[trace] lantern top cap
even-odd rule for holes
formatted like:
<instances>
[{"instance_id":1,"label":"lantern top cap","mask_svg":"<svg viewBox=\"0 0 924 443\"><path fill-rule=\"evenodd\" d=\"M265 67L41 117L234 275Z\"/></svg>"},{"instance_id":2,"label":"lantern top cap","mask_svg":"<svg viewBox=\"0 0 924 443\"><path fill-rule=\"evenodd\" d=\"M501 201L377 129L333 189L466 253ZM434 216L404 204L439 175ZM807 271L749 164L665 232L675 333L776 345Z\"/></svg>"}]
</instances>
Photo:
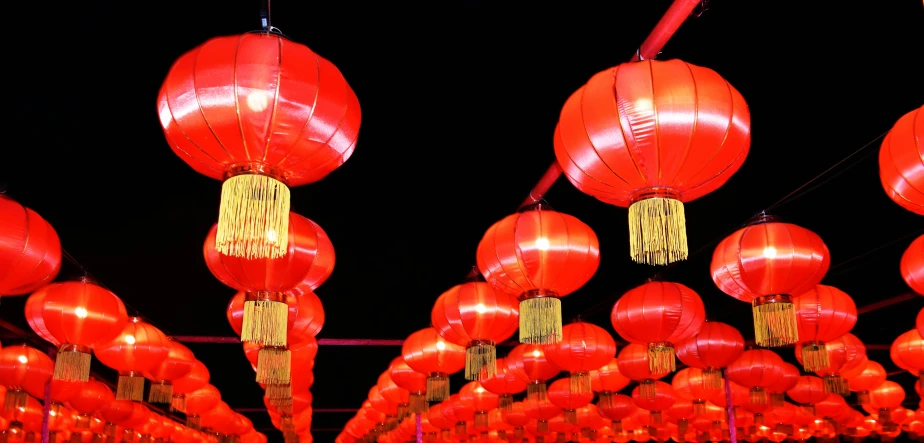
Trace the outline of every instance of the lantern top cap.
<instances>
[{"instance_id":1,"label":"lantern top cap","mask_svg":"<svg viewBox=\"0 0 924 443\"><path fill-rule=\"evenodd\" d=\"M783 221L780 217L768 214L764 211L754 217L746 223L746 226L752 226L765 223L779 223Z\"/></svg>"},{"instance_id":2,"label":"lantern top cap","mask_svg":"<svg viewBox=\"0 0 924 443\"><path fill-rule=\"evenodd\" d=\"M473 266L471 270L467 274L463 280L463 283L482 282L486 281L483 276L478 269L477 266Z\"/></svg>"},{"instance_id":3,"label":"lantern top cap","mask_svg":"<svg viewBox=\"0 0 924 443\"><path fill-rule=\"evenodd\" d=\"M552 208L545 199L540 199L539 201L520 207L517 212L520 213L534 210L538 211L543 210L553 210Z\"/></svg>"}]
</instances>

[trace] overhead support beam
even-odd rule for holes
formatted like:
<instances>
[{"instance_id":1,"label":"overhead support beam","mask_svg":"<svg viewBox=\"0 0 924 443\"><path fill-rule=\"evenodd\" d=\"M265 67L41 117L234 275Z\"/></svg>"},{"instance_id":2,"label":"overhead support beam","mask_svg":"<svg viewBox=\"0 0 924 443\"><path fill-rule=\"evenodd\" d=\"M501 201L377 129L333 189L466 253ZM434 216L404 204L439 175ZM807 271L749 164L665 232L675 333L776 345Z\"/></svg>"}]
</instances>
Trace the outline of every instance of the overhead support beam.
<instances>
[{"instance_id":1,"label":"overhead support beam","mask_svg":"<svg viewBox=\"0 0 924 443\"><path fill-rule=\"evenodd\" d=\"M906 301L920 297L920 296L910 291L899 295L887 298L871 304L863 306L856 311L860 314L863 314L871 312L890 306Z\"/></svg>"}]
</instances>

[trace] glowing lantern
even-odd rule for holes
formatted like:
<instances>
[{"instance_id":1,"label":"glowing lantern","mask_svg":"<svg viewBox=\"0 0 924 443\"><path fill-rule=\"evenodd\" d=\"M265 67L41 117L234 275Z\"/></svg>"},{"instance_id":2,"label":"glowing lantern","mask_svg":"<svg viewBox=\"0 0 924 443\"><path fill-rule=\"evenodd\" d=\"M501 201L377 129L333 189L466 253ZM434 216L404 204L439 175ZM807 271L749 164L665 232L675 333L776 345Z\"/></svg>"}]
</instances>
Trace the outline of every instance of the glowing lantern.
<instances>
[{"instance_id":1,"label":"glowing lantern","mask_svg":"<svg viewBox=\"0 0 924 443\"><path fill-rule=\"evenodd\" d=\"M449 397L450 388L448 375L463 369L465 364L465 351L462 347L446 341L440 337L437 331L432 328L426 328L413 333L403 342L402 353L405 361L409 367L416 371L427 375L427 401L442 401Z\"/></svg>"},{"instance_id":2,"label":"glowing lantern","mask_svg":"<svg viewBox=\"0 0 924 443\"><path fill-rule=\"evenodd\" d=\"M546 346L545 351L550 361L561 369L570 373L571 389L574 393L592 393L590 371L603 367L615 357L616 351L616 342L604 328L585 322L578 321L563 327L562 339L559 343Z\"/></svg>"},{"instance_id":3,"label":"glowing lantern","mask_svg":"<svg viewBox=\"0 0 924 443\"><path fill-rule=\"evenodd\" d=\"M167 342L169 350L167 356L157 365L152 369L144 374L151 382L148 400L151 403L159 403L168 404L172 402L173 394L173 389L172 382L182 378L189 374L193 369L197 362L191 350L177 341L171 340Z\"/></svg>"},{"instance_id":4,"label":"glowing lantern","mask_svg":"<svg viewBox=\"0 0 924 443\"><path fill-rule=\"evenodd\" d=\"M59 239L53 227L34 211L18 203L5 195L0 194L0 220L4 220L0 227L0 296L6 296L27 294L54 280L60 270L62 254Z\"/></svg>"},{"instance_id":5,"label":"glowing lantern","mask_svg":"<svg viewBox=\"0 0 924 443\"><path fill-rule=\"evenodd\" d=\"M710 389L720 389L722 385L722 374L721 369L726 367L737 359L744 350L745 342L743 337L737 329L724 323L711 321L704 321L698 333L674 344L675 353L678 359L685 364L702 370L705 386Z\"/></svg>"},{"instance_id":6,"label":"glowing lantern","mask_svg":"<svg viewBox=\"0 0 924 443\"><path fill-rule=\"evenodd\" d=\"M904 208L919 215L924 215L924 134L924 113L921 107L906 114L899 119L883 140L879 154L879 165L881 182L886 192L893 201Z\"/></svg>"},{"instance_id":7,"label":"glowing lantern","mask_svg":"<svg viewBox=\"0 0 924 443\"><path fill-rule=\"evenodd\" d=\"M900 263L900 270L904 280L917 294L924 295L924 234L914 240L903 254Z\"/></svg>"},{"instance_id":8,"label":"glowing lantern","mask_svg":"<svg viewBox=\"0 0 924 443\"><path fill-rule=\"evenodd\" d=\"M100 362L119 372L116 394L116 400L126 400L143 401L144 379L143 374L154 369L168 356L170 349L170 343L165 334L155 327L143 321L137 317L132 317L125 326L118 336L108 343L99 345L93 349Z\"/></svg>"},{"instance_id":9,"label":"glowing lantern","mask_svg":"<svg viewBox=\"0 0 924 443\"><path fill-rule=\"evenodd\" d=\"M822 285L817 286L793 299L793 307L795 312L799 338L802 343L800 360L807 372L815 372L828 368L829 364L825 343L836 339L851 331L857 320L856 305L850 296L835 287Z\"/></svg>"},{"instance_id":10,"label":"glowing lantern","mask_svg":"<svg viewBox=\"0 0 924 443\"><path fill-rule=\"evenodd\" d=\"M34 385L42 387L50 380L53 374L54 362L46 354L25 345L14 345L0 349L0 385L6 387L4 407L7 409L24 408L29 397L27 387Z\"/></svg>"}]
</instances>

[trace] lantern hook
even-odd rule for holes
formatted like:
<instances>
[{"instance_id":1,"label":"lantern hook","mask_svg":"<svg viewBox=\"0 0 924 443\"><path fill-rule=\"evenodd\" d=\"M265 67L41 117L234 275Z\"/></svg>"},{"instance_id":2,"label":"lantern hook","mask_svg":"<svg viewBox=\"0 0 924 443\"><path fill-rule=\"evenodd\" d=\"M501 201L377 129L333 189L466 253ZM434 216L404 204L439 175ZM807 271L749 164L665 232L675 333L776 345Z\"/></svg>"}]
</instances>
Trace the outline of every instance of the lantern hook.
<instances>
[{"instance_id":1,"label":"lantern hook","mask_svg":"<svg viewBox=\"0 0 924 443\"><path fill-rule=\"evenodd\" d=\"M271 15L270 0L262 0L261 3L260 17L261 19L261 26L264 31L271 32L273 28L271 24Z\"/></svg>"}]
</instances>

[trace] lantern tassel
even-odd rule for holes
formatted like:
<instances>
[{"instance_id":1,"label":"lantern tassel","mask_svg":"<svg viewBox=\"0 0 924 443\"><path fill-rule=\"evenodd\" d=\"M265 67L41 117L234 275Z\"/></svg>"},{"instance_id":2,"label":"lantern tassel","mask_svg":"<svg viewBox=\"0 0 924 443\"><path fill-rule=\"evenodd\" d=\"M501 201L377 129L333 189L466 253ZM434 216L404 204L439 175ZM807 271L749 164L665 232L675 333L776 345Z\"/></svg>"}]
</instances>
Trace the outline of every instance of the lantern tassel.
<instances>
[{"instance_id":1,"label":"lantern tassel","mask_svg":"<svg viewBox=\"0 0 924 443\"><path fill-rule=\"evenodd\" d=\"M689 426L689 421L686 419L679 419L681 420L677 420L677 425L678 433L680 434L679 437L683 438L686 433L687 433Z\"/></svg>"},{"instance_id":2,"label":"lantern tassel","mask_svg":"<svg viewBox=\"0 0 924 443\"><path fill-rule=\"evenodd\" d=\"M555 344L561 341L562 333L561 300L552 295L548 294L542 296L531 296L520 301L519 306L519 341L523 343L547 345Z\"/></svg>"},{"instance_id":3,"label":"lantern tassel","mask_svg":"<svg viewBox=\"0 0 924 443\"><path fill-rule=\"evenodd\" d=\"M199 431L201 426L201 421L200 416L196 415L191 415L186 417L186 427Z\"/></svg>"},{"instance_id":4,"label":"lantern tassel","mask_svg":"<svg viewBox=\"0 0 924 443\"><path fill-rule=\"evenodd\" d=\"M480 411L475 413L474 418L474 426L477 428L486 428L489 426L488 419L488 413L484 411Z\"/></svg>"},{"instance_id":5,"label":"lantern tassel","mask_svg":"<svg viewBox=\"0 0 924 443\"><path fill-rule=\"evenodd\" d=\"M80 413L82 414L77 415L75 422L75 428L81 429L85 429L89 428L91 417L89 414Z\"/></svg>"},{"instance_id":6,"label":"lantern tassel","mask_svg":"<svg viewBox=\"0 0 924 443\"><path fill-rule=\"evenodd\" d=\"M846 382L843 378L838 375L827 375L823 377L824 385L824 393L835 394L842 396L849 395L849 390L847 389Z\"/></svg>"},{"instance_id":7,"label":"lantern tassel","mask_svg":"<svg viewBox=\"0 0 924 443\"><path fill-rule=\"evenodd\" d=\"M614 406L613 397L613 393L608 391L599 392L599 398L597 404L598 408L611 408Z\"/></svg>"},{"instance_id":8,"label":"lantern tassel","mask_svg":"<svg viewBox=\"0 0 924 443\"><path fill-rule=\"evenodd\" d=\"M673 347L668 343L650 343L648 350L649 369L652 374L665 374L676 370L675 356Z\"/></svg>"},{"instance_id":9,"label":"lantern tassel","mask_svg":"<svg viewBox=\"0 0 924 443\"><path fill-rule=\"evenodd\" d=\"M450 384L448 376L442 373L434 373L429 376L426 381L427 385L427 400L432 402L437 401L442 401L448 398L450 394Z\"/></svg>"},{"instance_id":10,"label":"lantern tassel","mask_svg":"<svg viewBox=\"0 0 924 443\"><path fill-rule=\"evenodd\" d=\"M504 411L511 411L512 409L513 399L512 395L508 394L503 394L498 397L498 408Z\"/></svg>"},{"instance_id":11,"label":"lantern tassel","mask_svg":"<svg viewBox=\"0 0 924 443\"><path fill-rule=\"evenodd\" d=\"M288 305L285 301L285 294L265 291L247 293L244 305L242 326L241 341L253 343L268 347L285 347L287 343L288 315Z\"/></svg>"},{"instance_id":12,"label":"lantern tassel","mask_svg":"<svg viewBox=\"0 0 924 443\"><path fill-rule=\"evenodd\" d=\"M713 368L707 368L702 371L703 377L703 385L705 389L710 390L719 390L723 389L723 378L721 369Z\"/></svg>"},{"instance_id":13,"label":"lantern tassel","mask_svg":"<svg viewBox=\"0 0 924 443\"><path fill-rule=\"evenodd\" d=\"M543 401L547 399L547 387L546 382L534 382L527 385L527 400L532 401Z\"/></svg>"},{"instance_id":14,"label":"lantern tassel","mask_svg":"<svg viewBox=\"0 0 924 443\"><path fill-rule=\"evenodd\" d=\"M549 425L548 421L542 420L538 421L537 422L537 433L545 433L549 432Z\"/></svg>"},{"instance_id":15,"label":"lantern tassel","mask_svg":"<svg viewBox=\"0 0 924 443\"><path fill-rule=\"evenodd\" d=\"M486 378L492 378L496 373L496 350L494 342L482 341L473 341L466 349L465 374L466 380L477 380L481 377Z\"/></svg>"},{"instance_id":16,"label":"lantern tassel","mask_svg":"<svg viewBox=\"0 0 924 443\"><path fill-rule=\"evenodd\" d=\"M651 411L649 421L650 419L650 424L655 425L659 425L663 424L663 416L661 411Z\"/></svg>"},{"instance_id":17,"label":"lantern tassel","mask_svg":"<svg viewBox=\"0 0 924 443\"><path fill-rule=\"evenodd\" d=\"M777 393L773 392L775 393L770 393L770 401L772 407L785 407L785 393Z\"/></svg>"},{"instance_id":18,"label":"lantern tassel","mask_svg":"<svg viewBox=\"0 0 924 443\"><path fill-rule=\"evenodd\" d=\"M795 311L790 297L785 295L772 295L755 298L752 304L752 310L754 323L755 341L760 347L779 347L789 345L798 342L798 332Z\"/></svg>"},{"instance_id":19,"label":"lantern tassel","mask_svg":"<svg viewBox=\"0 0 924 443\"><path fill-rule=\"evenodd\" d=\"M661 197L651 197L638 200L629 205L630 258L637 263L652 265L664 265L687 259L689 254L687 241L684 208L681 201L673 198Z\"/></svg>"},{"instance_id":20,"label":"lantern tassel","mask_svg":"<svg viewBox=\"0 0 924 443\"><path fill-rule=\"evenodd\" d=\"M750 403L754 405L764 405L768 403L767 391L759 387L755 387L750 390Z\"/></svg>"},{"instance_id":21,"label":"lantern tassel","mask_svg":"<svg viewBox=\"0 0 924 443\"><path fill-rule=\"evenodd\" d=\"M870 404L870 398L869 391L867 391L857 392L858 404L862 405L866 405Z\"/></svg>"},{"instance_id":22,"label":"lantern tassel","mask_svg":"<svg viewBox=\"0 0 924 443\"><path fill-rule=\"evenodd\" d=\"M11 388L6 391L5 397L4 410L10 410L25 408L29 397L27 393L21 389L15 388Z\"/></svg>"},{"instance_id":23,"label":"lantern tassel","mask_svg":"<svg viewBox=\"0 0 924 443\"><path fill-rule=\"evenodd\" d=\"M592 392L591 383L591 378L589 373L571 373L570 378L570 389L572 393L587 393Z\"/></svg>"},{"instance_id":24,"label":"lantern tassel","mask_svg":"<svg viewBox=\"0 0 924 443\"><path fill-rule=\"evenodd\" d=\"M120 374L117 384L116 400L129 400L141 402L144 398L144 383L145 379L133 372L122 374Z\"/></svg>"},{"instance_id":25,"label":"lantern tassel","mask_svg":"<svg viewBox=\"0 0 924 443\"><path fill-rule=\"evenodd\" d=\"M173 389L172 384L167 380L151 383L148 398L148 402L158 404L170 404L173 398Z\"/></svg>"},{"instance_id":26,"label":"lantern tassel","mask_svg":"<svg viewBox=\"0 0 924 443\"><path fill-rule=\"evenodd\" d=\"M173 411L177 411L185 413L186 407L186 399L184 394L173 395L172 401L170 407L171 412Z\"/></svg>"},{"instance_id":27,"label":"lantern tassel","mask_svg":"<svg viewBox=\"0 0 924 443\"><path fill-rule=\"evenodd\" d=\"M829 368L829 362L828 353L824 344L818 343L804 343L801 349L802 359L804 368L806 372L816 372Z\"/></svg>"},{"instance_id":28,"label":"lantern tassel","mask_svg":"<svg viewBox=\"0 0 924 443\"><path fill-rule=\"evenodd\" d=\"M290 206L290 191L284 183L269 176L256 174L243 174L228 178L223 182L216 239L216 249L221 254L249 259L266 258L279 258L286 254L288 247L288 230Z\"/></svg>"},{"instance_id":29,"label":"lantern tassel","mask_svg":"<svg viewBox=\"0 0 924 443\"><path fill-rule=\"evenodd\" d=\"M640 398L645 399L652 399L656 398L656 385L653 379L649 379L641 382L639 386L640 392L639 391Z\"/></svg>"},{"instance_id":30,"label":"lantern tassel","mask_svg":"<svg viewBox=\"0 0 924 443\"><path fill-rule=\"evenodd\" d=\"M563 412L564 418L564 422L570 424L577 425L578 421L577 420L577 411L572 409L568 410L564 410Z\"/></svg>"},{"instance_id":31,"label":"lantern tassel","mask_svg":"<svg viewBox=\"0 0 924 443\"><path fill-rule=\"evenodd\" d=\"M272 384L266 385L265 396L271 405L279 407L283 407L287 405L291 405L293 395L292 394L292 389L291 384Z\"/></svg>"},{"instance_id":32,"label":"lantern tassel","mask_svg":"<svg viewBox=\"0 0 924 443\"><path fill-rule=\"evenodd\" d=\"M411 413L419 414L428 412L429 408L429 405L426 399L426 395L421 393L409 394L408 412Z\"/></svg>"},{"instance_id":33,"label":"lantern tassel","mask_svg":"<svg viewBox=\"0 0 924 443\"><path fill-rule=\"evenodd\" d=\"M617 420L612 422L611 429L616 432L623 432L623 428L621 420Z\"/></svg>"},{"instance_id":34,"label":"lantern tassel","mask_svg":"<svg viewBox=\"0 0 924 443\"><path fill-rule=\"evenodd\" d=\"M692 402L694 415L705 415L707 411L705 400L695 400Z\"/></svg>"},{"instance_id":35,"label":"lantern tassel","mask_svg":"<svg viewBox=\"0 0 924 443\"><path fill-rule=\"evenodd\" d=\"M267 347L261 348L258 352L258 361L256 371L256 382L267 385L283 385L291 383L291 352L285 348Z\"/></svg>"},{"instance_id":36,"label":"lantern tassel","mask_svg":"<svg viewBox=\"0 0 924 443\"><path fill-rule=\"evenodd\" d=\"M89 378L91 359L90 349L73 345L66 344L61 346L55 358L55 364L54 368L53 379L58 380L80 382L87 382Z\"/></svg>"}]
</instances>

